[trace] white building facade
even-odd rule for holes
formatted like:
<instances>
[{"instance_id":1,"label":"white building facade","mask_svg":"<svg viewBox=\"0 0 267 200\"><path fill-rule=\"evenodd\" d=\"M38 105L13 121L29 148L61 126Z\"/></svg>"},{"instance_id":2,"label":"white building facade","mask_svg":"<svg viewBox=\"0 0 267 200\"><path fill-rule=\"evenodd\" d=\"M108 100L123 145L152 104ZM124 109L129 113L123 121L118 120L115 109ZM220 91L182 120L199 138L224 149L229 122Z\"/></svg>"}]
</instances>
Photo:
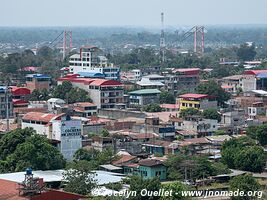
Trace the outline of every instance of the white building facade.
<instances>
[{"instance_id":1,"label":"white building facade","mask_svg":"<svg viewBox=\"0 0 267 200\"><path fill-rule=\"evenodd\" d=\"M80 50L80 54L75 54L71 56L70 55L69 64L69 72L74 74L78 74L80 72L98 72L104 74L106 79L115 80L119 80L120 78L120 68L115 66L111 63L109 63L107 58L105 56L101 55L101 51L99 48L92 46L89 46L85 47L81 47Z\"/></svg>"},{"instance_id":2,"label":"white building facade","mask_svg":"<svg viewBox=\"0 0 267 200\"><path fill-rule=\"evenodd\" d=\"M64 114L57 115L53 114L44 113L36 112L29 112L22 117L22 128L26 128L29 127L33 128L36 132L38 134L46 136L48 139L53 140L59 141L57 146L60 151L67 160L71 160L75 152L82 147L82 140L81 136L82 124L81 120L77 119L71 119L68 115Z\"/></svg>"}]
</instances>

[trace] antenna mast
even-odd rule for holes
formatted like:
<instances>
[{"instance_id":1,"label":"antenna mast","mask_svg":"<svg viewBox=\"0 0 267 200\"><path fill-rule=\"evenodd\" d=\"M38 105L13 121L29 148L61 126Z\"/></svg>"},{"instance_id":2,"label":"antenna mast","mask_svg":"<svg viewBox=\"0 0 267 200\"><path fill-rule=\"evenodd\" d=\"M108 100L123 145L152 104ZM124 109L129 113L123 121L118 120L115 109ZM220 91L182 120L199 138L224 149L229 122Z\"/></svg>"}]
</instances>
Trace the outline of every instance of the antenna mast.
<instances>
[{"instance_id":1,"label":"antenna mast","mask_svg":"<svg viewBox=\"0 0 267 200\"><path fill-rule=\"evenodd\" d=\"M162 11L161 16L161 31L160 44L161 60L163 62L167 61L166 60L165 55L166 46L165 41L164 24L164 14Z\"/></svg>"}]
</instances>

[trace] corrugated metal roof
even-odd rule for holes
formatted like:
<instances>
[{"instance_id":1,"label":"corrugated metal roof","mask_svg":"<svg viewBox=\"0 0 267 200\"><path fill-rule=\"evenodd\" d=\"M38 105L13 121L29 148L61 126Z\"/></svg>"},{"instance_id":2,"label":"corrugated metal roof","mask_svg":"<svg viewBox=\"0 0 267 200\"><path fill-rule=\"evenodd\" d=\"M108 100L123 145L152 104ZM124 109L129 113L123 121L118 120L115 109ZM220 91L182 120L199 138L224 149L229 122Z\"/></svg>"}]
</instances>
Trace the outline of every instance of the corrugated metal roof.
<instances>
[{"instance_id":1,"label":"corrugated metal roof","mask_svg":"<svg viewBox=\"0 0 267 200\"><path fill-rule=\"evenodd\" d=\"M97 182L98 185L103 185L103 184L120 182L124 177L124 175L122 174L109 172L98 170L94 171L95 172L95 176L94 178ZM36 177L43 178L44 182L48 183L49 182L61 182L63 179L63 172L64 174L65 170L51 170L43 171L39 170L41 171L34 171L32 172L35 178ZM14 172L16 173L12 173L0 174L0 179L12 181L17 183L21 183L24 180L25 176L25 172Z\"/></svg>"},{"instance_id":2,"label":"corrugated metal roof","mask_svg":"<svg viewBox=\"0 0 267 200\"><path fill-rule=\"evenodd\" d=\"M141 89L143 90L138 90L130 92L128 93L131 94L135 94L139 95L146 94L158 94L162 92L157 89Z\"/></svg>"}]
</instances>

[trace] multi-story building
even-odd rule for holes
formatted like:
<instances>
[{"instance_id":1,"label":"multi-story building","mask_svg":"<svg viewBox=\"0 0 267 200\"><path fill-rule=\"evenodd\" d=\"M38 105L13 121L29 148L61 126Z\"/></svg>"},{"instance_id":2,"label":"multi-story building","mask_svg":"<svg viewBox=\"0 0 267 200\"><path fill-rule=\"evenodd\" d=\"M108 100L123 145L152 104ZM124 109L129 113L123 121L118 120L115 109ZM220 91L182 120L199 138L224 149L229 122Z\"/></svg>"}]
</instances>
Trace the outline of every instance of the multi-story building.
<instances>
[{"instance_id":1,"label":"multi-story building","mask_svg":"<svg viewBox=\"0 0 267 200\"><path fill-rule=\"evenodd\" d=\"M193 108L197 109L202 110L209 108L217 108L217 101L213 99L215 99L215 98L205 94L195 94L187 93L189 94L184 94L179 96L178 101L178 102L180 109L181 110L189 108Z\"/></svg>"},{"instance_id":2,"label":"multi-story building","mask_svg":"<svg viewBox=\"0 0 267 200\"><path fill-rule=\"evenodd\" d=\"M94 104L100 109L101 108L114 108L116 104L120 104L123 103L123 97L124 93L123 88L123 84L115 80L100 79L84 78L80 77L76 74L72 74L74 75L68 75L64 77L62 77L57 80L58 84L62 84L63 81L67 81L71 82L74 87L77 87L87 91Z\"/></svg>"},{"instance_id":3,"label":"multi-story building","mask_svg":"<svg viewBox=\"0 0 267 200\"><path fill-rule=\"evenodd\" d=\"M140 80L141 78L141 70L137 69L136 69L129 71L125 72L127 71L121 73L121 81L123 81L127 82L127 81L131 82L135 82Z\"/></svg>"},{"instance_id":4,"label":"multi-story building","mask_svg":"<svg viewBox=\"0 0 267 200\"><path fill-rule=\"evenodd\" d=\"M27 107L29 104L29 100L28 102L29 96L31 93L31 91L27 88L21 87L11 86L12 100L14 108L15 107Z\"/></svg>"},{"instance_id":5,"label":"multi-story building","mask_svg":"<svg viewBox=\"0 0 267 200\"><path fill-rule=\"evenodd\" d=\"M166 72L165 73L166 78L165 79L165 85L167 90L175 94L176 94L183 91L192 92L194 91L196 87L199 83L200 79L200 74L199 76L200 70L199 68L186 68L184 69L171 69L170 71Z\"/></svg>"},{"instance_id":6,"label":"multi-story building","mask_svg":"<svg viewBox=\"0 0 267 200\"><path fill-rule=\"evenodd\" d=\"M0 86L0 118L4 119L5 118L6 118L7 111L6 107L7 103L7 95L8 97L8 104L9 112L9 116L12 116L13 114L13 109L12 94L9 89L7 92L7 87L3 86Z\"/></svg>"},{"instance_id":7,"label":"multi-story building","mask_svg":"<svg viewBox=\"0 0 267 200\"><path fill-rule=\"evenodd\" d=\"M267 70L246 70L244 73L244 75L251 75L253 78L253 80L251 84L252 89L250 90L267 90ZM249 91L248 89L247 91Z\"/></svg>"},{"instance_id":8,"label":"multi-story building","mask_svg":"<svg viewBox=\"0 0 267 200\"><path fill-rule=\"evenodd\" d=\"M180 118L172 117L170 119L171 123L172 122L175 127L176 130L180 130L191 131L197 133L197 137L201 137L209 135L210 135L215 132L214 131L218 130L218 121L213 119L206 119L200 116L189 116L191 117L186 117L186 119L182 120L183 119L178 120L176 120ZM187 133L188 135L191 133Z\"/></svg>"},{"instance_id":9,"label":"multi-story building","mask_svg":"<svg viewBox=\"0 0 267 200\"><path fill-rule=\"evenodd\" d=\"M80 52L81 53L70 56L69 63L69 69L70 73L77 74L78 74L82 72L98 72L103 73L106 79L119 80L120 78L120 68L115 66L111 63L109 63L107 58L106 57L102 55L102 51L98 48L94 46L85 46L87 47L82 47L80 48Z\"/></svg>"},{"instance_id":10,"label":"multi-story building","mask_svg":"<svg viewBox=\"0 0 267 200\"><path fill-rule=\"evenodd\" d=\"M88 102L78 102L73 104L74 115L77 115L81 117L89 117L97 114L97 106L95 104Z\"/></svg>"},{"instance_id":11,"label":"multi-story building","mask_svg":"<svg viewBox=\"0 0 267 200\"><path fill-rule=\"evenodd\" d=\"M225 77L220 80L222 88L226 90L228 92L235 94L239 92L245 92L250 91L256 89L255 78L253 75L232 75L234 76Z\"/></svg>"},{"instance_id":12,"label":"multi-story building","mask_svg":"<svg viewBox=\"0 0 267 200\"><path fill-rule=\"evenodd\" d=\"M144 90L139 90L130 92L130 106L144 106L153 103L159 103L159 97L161 92L157 89L142 89Z\"/></svg>"},{"instance_id":13,"label":"multi-story building","mask_svg":"<svg viewBox=\"0 0 267 200\"><path fill-rule=\"evenodd\" d=\"M50 76L41 74L30 74L26 76L26 87L32 91L35 89L46 89L48 90L50 88L51 78Z\"/></svg>"},{"instance_id":14,"label":"multi-story building","mask_svg":"<svg viewBox=\"0 0 267 200\"><path fill-rule=\"evenodd\" d=\"M22 128L31 127L37 132L35 133L46 136L50 140L58 141L57 146L63 155L67 160L71 160L74 154L78 149L82 147L82 143L81 134L82 127L81 120L71 118L67 115L63 113L59 115L37 112L30 112L25 114L22 118Z\"/></svg>"}]
</instances>

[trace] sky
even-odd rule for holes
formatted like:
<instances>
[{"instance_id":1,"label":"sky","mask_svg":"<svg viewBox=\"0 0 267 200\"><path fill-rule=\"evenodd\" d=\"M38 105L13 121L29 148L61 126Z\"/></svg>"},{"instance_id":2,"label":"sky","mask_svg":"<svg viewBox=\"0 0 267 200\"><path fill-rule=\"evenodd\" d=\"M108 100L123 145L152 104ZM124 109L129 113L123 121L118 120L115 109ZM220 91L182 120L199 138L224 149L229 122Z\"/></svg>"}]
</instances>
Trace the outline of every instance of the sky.
<instances>
[{"instance_id":1,"label":"sky","mask_svg":"<svg viewBox=\"0 0 267 200\"><path fill-rule=\"evenodd\" d=\"M160 26L160 13L164 12L166 26L199 25L241 24L267 24L267 0L0 0L0 26L153 26Z\"/></svg>"}]
</instances>

